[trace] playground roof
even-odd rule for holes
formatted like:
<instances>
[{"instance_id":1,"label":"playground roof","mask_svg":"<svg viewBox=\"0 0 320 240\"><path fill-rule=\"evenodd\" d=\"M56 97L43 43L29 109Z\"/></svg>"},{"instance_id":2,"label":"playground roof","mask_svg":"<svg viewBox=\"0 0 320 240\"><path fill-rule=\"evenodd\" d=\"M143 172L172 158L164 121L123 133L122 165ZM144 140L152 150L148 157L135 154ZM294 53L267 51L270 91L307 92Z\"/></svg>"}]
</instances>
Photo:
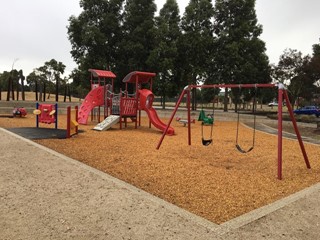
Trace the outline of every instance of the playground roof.
<instances>
[{"instance_id":1,"label":"playground roof","mask_svg":"<svg viewBox=\"0 0 320 240\"><path fill-rule=\"evenodd\" d=\"M116 76L113 72L109 71L101 70L93 69L89 69L89 73L90 71L94 77L98 77L111 78L116 78Z\"/></svg>"},{"instance_id":2,"label":"playground roof","mask_svg":"<svg viewBox=\"0 0 320 240\"><path fill-rule=\"evenodd\" d=\"M152 77L156 76L156 73L144 72L135 71L130 73L123 79L123 82L128 83L135 83L137 79L138 81L138 83L145 83L149 81Z\"/></svg>"}]
</instances>

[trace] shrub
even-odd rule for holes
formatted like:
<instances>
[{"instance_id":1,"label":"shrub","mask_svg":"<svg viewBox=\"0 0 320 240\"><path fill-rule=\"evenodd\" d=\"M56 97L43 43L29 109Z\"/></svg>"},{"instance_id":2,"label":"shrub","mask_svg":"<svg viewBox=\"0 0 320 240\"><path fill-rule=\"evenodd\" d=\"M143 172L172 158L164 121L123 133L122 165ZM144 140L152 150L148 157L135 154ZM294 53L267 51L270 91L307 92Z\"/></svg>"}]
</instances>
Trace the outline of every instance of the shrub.
<instances>
[{"instance_id":1,"label":"shrub","mask_svg":"<svg viewBox=\"0 0 320 240\"><path fill-rule=\"evenodd\" d=\"M311 115L295 115L295 118L297 122L300 122L311 123L315 122L317 118L315 116ZM267 117L271 119L276 119L274 120L278 119L278 115L276 114L268 114ZM286 121L291 121L291 119L289 114L283 114L283 120Z\"/></svg>"}]
</instances>

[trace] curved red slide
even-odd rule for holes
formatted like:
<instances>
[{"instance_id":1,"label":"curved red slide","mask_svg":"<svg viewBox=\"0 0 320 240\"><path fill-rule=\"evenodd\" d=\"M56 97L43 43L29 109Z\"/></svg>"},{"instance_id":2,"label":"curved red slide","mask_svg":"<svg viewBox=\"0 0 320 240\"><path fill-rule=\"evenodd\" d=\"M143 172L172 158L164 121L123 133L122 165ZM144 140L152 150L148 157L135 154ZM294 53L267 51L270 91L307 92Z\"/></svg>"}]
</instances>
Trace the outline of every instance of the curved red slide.
<instances>
[{"instance_id":1,"label":"curved red slide","mask_svg":"<svg viewBox=\"0 0 320 240\"><path fill-rule=\"evenodd\" d=\"M143 90L139 90L140 96L140 104L141 110L147 111L146 112L151 122L154 126L164 132L167 127L167 124L163 123L158 116L157 112L156 111L152 106L153 101L154 99L154 95L150 90L146 89L141 89ZM171 127L169 127L167 133L169 135L173 135L174 133L174 129Z\"/></svg>"},{"instance_id":2,"label":"curved red slide","mask_svg":"<svg viewBox=\"0 0 320 240\"><path fill-rule=\"evenodd\" d=\"M95 107L104 105L104 88L103 86L99 86L99 87L92 89L85 98L79 109L78 114L78 123L81 124L86 125L88 117L92 109Z\"/></svg>"}]
</instances>

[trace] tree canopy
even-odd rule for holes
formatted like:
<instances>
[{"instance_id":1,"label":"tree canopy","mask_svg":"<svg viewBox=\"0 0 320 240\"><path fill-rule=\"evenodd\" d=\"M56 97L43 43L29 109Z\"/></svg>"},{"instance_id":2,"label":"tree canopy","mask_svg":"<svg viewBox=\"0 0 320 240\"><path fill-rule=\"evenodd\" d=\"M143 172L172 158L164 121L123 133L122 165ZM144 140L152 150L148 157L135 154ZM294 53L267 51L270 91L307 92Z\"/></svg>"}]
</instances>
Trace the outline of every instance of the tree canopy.
<instances>
[{"instance_id":1,"label":"tree canopy","mask_svg":"<svg viewBox=\"0 0 320 240\"><path fill-rule=\"evenodd\" d=\"M77 16L70 16L67 28L71 47L71 55L77 64L77 68L72 71L71 77L73 81L72 86L82 98L90 88L88 68L112 70L117 76L115 90L122 86L121 79L131 71L148 71L157 73L152 90L163 99L176 96L187 84L225 84L266 83L271 82L271 67L273 80L288 83L288 87L295 96L293 98L303 97L311 101L315 94L307 94L311 91L319 93L320 81L320 44L314 44L312 56L304 56L297 50L287 49L281 57L278 65L270 66L266 51L265 43L260 39L263 29L258 22L255 9L256 0L241 0L237 1L223 0L190 0L182 17L176 0L166 0L156 17L157 10L154 0L80 0L81 13ZM67 87L67 79L63 76L65 65L52 59L34 70L27 78L27 82L32 89L42 92L47 88L50 94L56 82L56 95L58 92L58 86L60 81ZM11 71L9 75L4 72L1 76L0 87L9 89L24 89L24 82L25 78L22 73ZM204 90L199 92L206 101L210 101L218 93L211 90ZM231 93L226 89L225 101L230 95L235 103L240 96L240 89L233 89ZM249 100L254 92L247 89L241 89L241 98ZM193 110L196 105L196 91L192 91ZM266 93L265 99L272 99L272 94Z\"/></svg>"},{"instance_id":2,"label":"tree canopy","mask_svg":"<svg viewBox=\"0 0 320 240\"><path fill-rule=\"evenodd\" d=\"M271 81L270 76L269 60L266 54L266 50L265 43L259 37L262 32L262 26L258 23L255 10L255 0L242 0L238 1L216 0L214 11L214 32L218 38L215 44L215 61L212 67L212 78L219 80L217 82L242 84L247 83L266 83ZM233 89L233 94L239 98L239 89ZM253 94L247 90L240 93L242 94ZM227 111L227 106L225 103L225 111Z\"/></svg>"},{"instance_id":3,"label":"tree canopy","mask_svg":"<svg viewBox=\"0 0 320 240\"><path fill-rule=\"evenodd\" d=\"M78 17L72 16L69 20L68 33L72 48L71 54L79 66L80 71L85 72L89 68L112 69L121 78L129 72L134 70L159 72L161 79L165 79L166 91L175 86L181 87L190 83L197 84L205 81L225 83L232 82L246 83L253 82L270 82L268 63L268 59L265 53L265 43L258 38L262 32L262 26L258 24L255 11L255 0L229 1L217 0L214 7L211 0L191 0L185 10L184 16L180 19L177 2L173 0L167 0L160 12L158 17L155 17L156 6L153 0L130 0L126 1L116 0L105 1L83 0L79 4L84 10ZM183 77L185 84L180 84ZM170 75L175 77L170 79ZM79 83L84 86L87 84Z\"/></svg>"},{"instance_id":4,"label":"tree canopy","mask_svg":"<svg viewBox=\"0 0 320 240\"><path fill-rule=\"evenodd\" d=\"M82 74L82 78L76 79L82 82L76 84L89 88L90 84L86 78L89 68L106 69L115 69L117 66L119 55L119 44L124 34L121 25L123 16L122 13L124 0L103 0L99 1L95 0L81 0L80 5L83 9L79 16L73 16L69 17L68 35L72 47L71 54L76 63L78 64L78 68Z\"/></svg>"},{"instance_id":5,"label":"tree canopy","mask_svg":"<svg viewBox=\"0 0 320 240\"><path fill-rule=\"evenodd\" d=\"M179 9L176 0L167 0L160 12L159 16L155 18L155 26L156 30L155 41L155 46L152 51L148 59L148 63L152 69L158 73L158 75L154 87L155 94L162 96L163 101L164 99L163 107L165 107L165 102L166 96L172 97L176 95L180 89L179 90L179 85L180 81L178 72L179 66L178 53L179 41L182 35L181 30L179 25L180 21Z\"/></svg>"},{"instance_id":6,"label":"tree canopy","mask_svg":"<svg viewBox=\"0 0 320 240\"><path fill-rule=\"evenodd\" d=\"M302 104L297 100L302 97L306 102L311 102L315 95L311 93L317 93L317 84L320 78L320 62L319 56L317 50L317 45L313 45L314 52L312 57L308 55L303 56L302 52L295 49L285 49L283 53L280 57L277 65L273 66L272 73L273 78L277 81L285 84L287 87L290 93L292 103L297 103L298 105Z\"/></svg>"}]
</instances>

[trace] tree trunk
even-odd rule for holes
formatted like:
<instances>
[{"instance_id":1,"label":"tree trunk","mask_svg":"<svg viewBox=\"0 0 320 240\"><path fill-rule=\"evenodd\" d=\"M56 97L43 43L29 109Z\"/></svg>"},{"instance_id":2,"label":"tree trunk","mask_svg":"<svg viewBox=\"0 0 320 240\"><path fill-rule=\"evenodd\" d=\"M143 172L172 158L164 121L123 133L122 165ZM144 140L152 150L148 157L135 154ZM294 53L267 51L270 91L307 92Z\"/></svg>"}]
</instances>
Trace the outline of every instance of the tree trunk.
<instances>
[{"instance_id":1,"label":"tree trunk","mask_svg":"<svg viewBox=\"0 0 320 240\"><path fill-rule=\"evenodd\" d=\"M197 105L196 96L196 88L193 88L192 91L192 110L194 111L198 110L197 109L196 103Z\"/></svg>"},{"instance_id":2,"label":"tree trunk","mask_svg":"<svg viewBox=\"0 0 320 240\"><path fill-rule=\"evenodd\" d=\"M24 84L24 80L25 79L21 78L21 86L22 100L25 101L25 97Z\"/></svg>"},{"instance_id":3,"label":"tree trunk","mask_svg":"<svg viewBox=\"0 0 320 240\"><path fill-rule=\"evenodd\" d=\"M66 102L67 90L67 86L65 84L64 93L64 98L63 102Z\"/></svg>"},{"instance_id":4,"label":"tree trunk","mask_svg":"<svg viewBox=\"0 0 320 240\"><path fill-rule=\"evenodd\" d=\"M37 102L38 100L38 84L36 80L35 85L35 98Z\"/></svg>"},{"instance_id":5,"label":"tree trunk","mask_svg":"<svg viewBox=\"0 0 320 240\"><path fill-rule=\"evenodd\" d=\"M224 103L224 112L228 112L228 88L225 88Z\"/></svg>"},{"instance_id":6,"label":"tree trunk","mask_svg":"<svg viewBox=\"0 0 320 240\"><path fill-rule=\"evenodd\" d=\"M166 105L165 97L166 98L165 92L163 92L162 97L162 109L165 109Z\"/></svg>"},{"instance_id":7,"label":"tree trunk","mask_svg":"<svg viewBox=\"0 0 320 240\"><path fill-rule=\"evenodd\" d=\"M42 101L43 99L43 85L39 84L40 85L39 88L39 100Z\"/></svg>"},{"instance_id":8,"label":"tree trunk","mask_svg":"<svg viewBox=\"0 0 320 240\"><path fill-rule=\"evenodd\" d=\"M66 86L68 86L67 90L68 88L68 92L69 102L71 102L71 93L69 85Z\"/></svg>"},{"instance_id":9,"label":"tree trunk","mask_svg":"<svg viewBox=\"0 0 320 240\"><path fill-rule=\"evenodd\" d=\"M12 80L12 76L10 76L8 81L7 96L7 101L10 101L10 97L12 92L13 92L12 96L12 100L14 100L13 84Z\"/></svg>"},{"instance_id":10,"label":"tree trunk","mask_svg":"<svg viewBox=\"0 0 320 240\"><path fill-rule=\"evenodd\" d=\"M13 78L11 78L11 88L12 96L12 100L15 100L15 96L13 84Z\"/></svg>"},{"instance_id":11,"label":"tree trunk","mask_svg":"<svg viewBox=\"0 0 320 240\"><path fill-rule=\"evenodd\" d=\"M58 102L59 88L59 82L57 78L56 81L56 100L55 98L56 102Z\"/></svg>"},{"instance_id":12,"label":"tree trunk","mask_svg":"<svg viewBox=\"0 0 320 240\"><path fill-rule=\"evenodd\" d=\"M46 99L46 84L44 81L43 88L43 100L45 103Z\"/></svg>"},{"instance_id":13,"label":"tree trunk","mask_svg":"<svg viewBox=\"0 0 320 240\"><path fill-rule=\"evenodd\" d=\"M7 101L11 100L10 99L10 91L11 93L10 88L10 76L8 80L7 94Z\"/></svg>"},{"instance_id":14,"label":"tree trunk","mask_svg":"<svg viewBox=\"0 0 320 240\"><path fill-rule=\"evenodd\" d=\"M16 91L17 95L17 100L19 100L20 91L19 82L19 78L20 80L19 76L16 81L17 83L17 87Z\"/></svg>"}]
</instances>

